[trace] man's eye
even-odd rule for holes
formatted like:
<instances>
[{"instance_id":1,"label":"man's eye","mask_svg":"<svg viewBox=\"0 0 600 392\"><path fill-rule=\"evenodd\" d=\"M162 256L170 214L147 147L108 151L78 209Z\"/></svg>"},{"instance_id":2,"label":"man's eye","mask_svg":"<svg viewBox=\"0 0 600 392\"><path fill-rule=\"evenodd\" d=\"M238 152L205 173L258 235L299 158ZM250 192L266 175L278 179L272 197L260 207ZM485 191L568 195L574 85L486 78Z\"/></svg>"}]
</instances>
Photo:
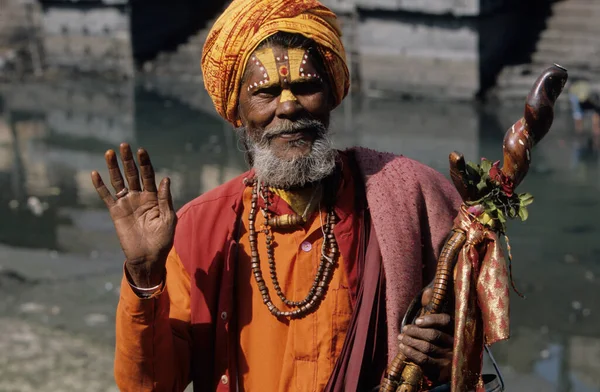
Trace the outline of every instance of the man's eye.
<instances>
[{"instance_id":1,"label":"man's eye","mask_svg":"<svg viewBox=\"0 0 600 392\"><path fill-rule=\"evenodd\" d=\"M264 97L275 97L281 94L281 88L277 86L270 86L272 87L260 88L256 90L255 89L254 95L258 95Z\"/></svg>"},{"instance_id":2,"label":"man's eye","mask_svg":"<svg viewBox=\"0 0 600 392\"><path fill-rule=\"evenodd\" d=\"M303 95L308 95L317 93L323 90L323 86L321 82L315 81L304 82L293 85L291 90L293 94L298 96Z\"/></svg>"}]
</instances>

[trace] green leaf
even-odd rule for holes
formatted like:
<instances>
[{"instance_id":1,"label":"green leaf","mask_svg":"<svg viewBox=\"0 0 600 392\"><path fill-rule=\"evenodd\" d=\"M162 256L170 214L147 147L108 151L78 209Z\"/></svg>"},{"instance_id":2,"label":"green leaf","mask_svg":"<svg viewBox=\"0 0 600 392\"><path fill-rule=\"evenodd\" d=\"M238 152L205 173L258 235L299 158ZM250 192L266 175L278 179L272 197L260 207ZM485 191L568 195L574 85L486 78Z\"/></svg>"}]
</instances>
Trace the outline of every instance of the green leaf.
<instances>
[{"instance_id":1,"label":"green leaf","mask_svg":"<svg viewBox=\"0 0 600 392\"><path fill-rule=\"evenodd\" d=\"M523 207L522 206L519 210L519 216L522 221L526 221L528 217L528 213L527 208Z\"/></svg>"},{"instance_id":2,"label":"green leaf","mask_svg":"<svg viewBox=\"0 0 600 392\"><path fill-rule=\"evenodd\" d=\"M488 174L492 166L492 162L488 160L482 160L481 165L480 163L481 170L484 174Z\"/></svg>"},{"instance_id":3,"label":"green leaf","mask_svg":"<svg viewBox=\"0 0 600 392\"><path fill-rule=\"evenodd\" d=\"M517 213L516 209L514 207L510 207L509 213L509 217L512 218L516 217Z\"/></svg>"},{"instance_id":4,"label":"green leaf","mask_svg":"<svg viewBox=\"0 0 600 392\"><path fill-rule=\"evenodd\" d=\"M520 205L524 207L533 203L534 199L533 195L532 195L528 193L522 193L524 194L520 194L519 197Z\"/></svg>"},{"instance_id":5,"label":"green leaf","mask_svg":"<svg viewBox=\"0 0 600 392\"><path fill-rule=\"evenodd\" d=\"M485 191L488 185L487 186L487 181L484 181L486 180L482 178L477 185L477 188L479 192L481 192Z\"/></svg>"},{"instance_id":6,"label":"green leaf","mask_svg":"<svg viewBox=\"0 0 600 392\"><path fill-rule=\"evenodd\" d=\"M497 216L499 221L504 224L506 221L506 219L503 212L502 211L498 209L497 212Z\"/></svg>"},{"instance_id":7,"label":"green leaf","mask_svg":"<svg viewBox=\"0 0 600 392\"><path fill-rule=\"evenodd\" d=\"M489 212L491 211L495 211L497 208L497 206L491 200L487 200L484 202L485 208L485 210Z\"/></svg>"}]
</instances>

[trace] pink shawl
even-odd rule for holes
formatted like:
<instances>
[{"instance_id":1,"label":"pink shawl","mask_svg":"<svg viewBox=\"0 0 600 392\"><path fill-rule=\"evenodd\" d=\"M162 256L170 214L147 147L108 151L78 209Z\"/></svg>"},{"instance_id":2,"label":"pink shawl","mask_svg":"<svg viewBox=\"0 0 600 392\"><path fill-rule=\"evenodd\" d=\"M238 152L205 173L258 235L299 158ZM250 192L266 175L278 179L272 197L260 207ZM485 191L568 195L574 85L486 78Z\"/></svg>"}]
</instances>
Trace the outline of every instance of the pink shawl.
<instances>
[{"instance_id":1,"label":"pink shawl","mask_svg":"<svg viewBox=\"0 0 600 392\"><path fill-rule=\"evenodd\" d=\"M400 332L401 321L413 297L433 278L439 252L452 226L462 200L452 184L442 174L427 166L408 158L361 148L353 149L366 184L366 194L372 220L381 251L386 281L386 304L388 339L388 357L393 358L398 352L397 336Z\"/></svg>"}]
</instances>

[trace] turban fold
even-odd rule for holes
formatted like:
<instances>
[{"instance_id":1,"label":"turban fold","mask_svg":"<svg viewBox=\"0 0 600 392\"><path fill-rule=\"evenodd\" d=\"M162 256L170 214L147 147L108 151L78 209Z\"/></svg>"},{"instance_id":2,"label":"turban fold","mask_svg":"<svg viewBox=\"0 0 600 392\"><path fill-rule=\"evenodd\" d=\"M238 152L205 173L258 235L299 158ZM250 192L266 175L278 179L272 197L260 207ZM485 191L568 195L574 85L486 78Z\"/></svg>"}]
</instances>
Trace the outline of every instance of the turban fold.
<instances>
[{"instance_id":1,"label":"turban fold","mask_svg":"<svg viewBox=\"0 0 600 392\"><path fill-rule=\"evenodd\" d=\"M316 0L234 0L217 20L209 33L203 51L201 63L205 87L213 102L217 111L223 118L237 126L241 125L237 113L240 85L248 58L264 39L278 32L297 33L315 41L323 58L335 100L335 106L339 105L348 92L349 86L349 73L346 63L345 51L341 39L341 31L335 14Z\"/></svg>"}]
</instances>

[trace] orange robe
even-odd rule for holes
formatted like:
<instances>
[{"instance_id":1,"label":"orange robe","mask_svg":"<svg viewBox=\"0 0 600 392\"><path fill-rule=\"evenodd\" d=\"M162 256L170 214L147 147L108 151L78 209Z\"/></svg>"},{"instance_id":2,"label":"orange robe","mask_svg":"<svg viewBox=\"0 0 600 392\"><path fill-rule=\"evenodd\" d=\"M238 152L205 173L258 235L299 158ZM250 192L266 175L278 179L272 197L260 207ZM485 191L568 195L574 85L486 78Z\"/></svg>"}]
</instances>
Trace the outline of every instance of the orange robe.
<instances>
[{"instance_id":1,"label":"orange robe","mask_svg":"<svg viewBox=\"0 0 600 392\"><path fill-rule=\"evenodd\" d=\"M278 320L269 311L265 305L251 269L249 234L245 229L240 240L240 260L237 277L238 291L238 308L240 336L238 354L238 368L241 374L240 385L242 391L299 391L322 391L326 386L344 342L353 311L344 262L340 256L325 298L316 311L300 319ZM272 231L274 238L274 257L279 282L283 292L289 300L298 301L305 297L313 283L320 260L323 237L321 227L326 217L325 210L320 213L314 213L305 226L294 231ZM257 238L261 269L273 303L281 310L289 310L276 294L270 277L264 233L260 233ZM252 189L248 188L244 194L244 211L250 211ZM258 212L255 227L260 228L264 221L263 215ZM243 214L243 227L248 229L248 213Z\"/></svg>"},{"instance_id":2,"label":"orange robe","mask_svg":"<svg viewBox=\"0 0 600 392\"><path fill-rule=\"evenodd\" d=\"M236 356L238 381L230 373L220 376L218 391L223 387L236 389L236 382L242 391L321 391L326 386L342 348L351 319L356 295L356 268L358 225L354 197L338 197L335 209L339 221L336 228L338 245L341 253L325 298L316 311L299 320L281 321L272 316L264 304L251 271L248 232L248 215L250 208L251 188L246 188L242 195L241 229L235 276L235 322L232 326L237 333ZM177 243L168 256L165 288L148 299L141 299L133 292L124 276L121 287L121 296L117 312L117 347L115 359L115 377L121 391L183 390L193 378L193 372L203 372L200 368L194 367L194 323L190 294L193 282L183 260L176 250ZM283 291L292 300L303 300L313 283L320 258L322 241L321 220L326 218L323 210L321 218L314 212L305 227L294 231L280 232L274 231L274 251L279 281ZM264 234L258 234L258 245L262 272L273 302L282 310L286 310L274 290L270 278ZM338 196L353 194L354 182L350 171L346 167L338 192ZM274 195L271 210L278 214L293 213L291 206L280 195ZM233 317L230 313L222 312L216 315L227 322ZM261 227L264 217L258 212L256 226ZM208 385L203 385L201 390L212 390Z\"/></svg>"}]
</instances>

